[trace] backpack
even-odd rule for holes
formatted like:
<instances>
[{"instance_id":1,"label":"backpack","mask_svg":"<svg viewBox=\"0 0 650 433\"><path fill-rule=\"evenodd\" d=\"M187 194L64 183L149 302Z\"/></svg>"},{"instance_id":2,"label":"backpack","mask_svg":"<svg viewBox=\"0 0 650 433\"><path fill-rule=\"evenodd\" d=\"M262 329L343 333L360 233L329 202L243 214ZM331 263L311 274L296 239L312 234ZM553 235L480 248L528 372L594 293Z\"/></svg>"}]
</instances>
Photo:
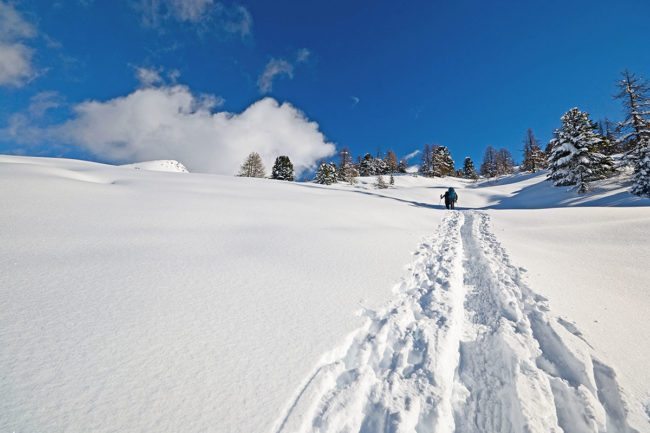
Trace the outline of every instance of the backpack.
<instances>
[{"instance_id":1,"label":"backpack","mask_svg":"<svg viewBox=\"0 0 650 433\"><path fill-rule=\"evenodd\" d=\"M454 202L457 201L458 197L454 189L453 188L449 188L448 193L449 200Z\"/></svg>"}]
</instances>

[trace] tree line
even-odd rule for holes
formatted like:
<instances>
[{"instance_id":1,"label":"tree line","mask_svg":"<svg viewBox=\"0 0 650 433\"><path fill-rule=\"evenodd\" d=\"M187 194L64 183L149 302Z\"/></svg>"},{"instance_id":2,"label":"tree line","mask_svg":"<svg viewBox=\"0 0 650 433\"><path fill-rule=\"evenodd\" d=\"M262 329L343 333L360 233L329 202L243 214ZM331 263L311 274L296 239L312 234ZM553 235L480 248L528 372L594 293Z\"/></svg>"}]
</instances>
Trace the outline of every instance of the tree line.
<instances>
[{"instance_id":1,"label":"tree line","mask_svg":"<svg viewBox=\"0 0 650 433\"><path fill-rule=\"evenodd\" d=\"M425 144L422 150L418 174L427 177L453 176L466 179L491 178L511 174L516 170L533 173L547 168L549 178L555 186L570 186L580 193L588 191L591 182L613 176L622 170L632 170L632 181L631 192L636 195L650 197L650 87L647 82L628 71L624 71L617 85L619 90L615 97L623 102L624 120L615 125L607 119L599 122L592 121L588 113L573 107L561 117L561 126L553 132L553 137L543 149L531 129L526 132L523 143L522 163L517 167L510 151L505 148L497 149L492 146L486 148L478 171L470 157L464 158L462 168L456 169L450 150L446 146ZM349 149L344 147L339 153L337 162L331 161L319 163L313 181L327 185L339 182L355 183L358 176L377 176L377 188L384 188L395 181L392 175L407 173L407 160L399 159L393 150L374 156L368 152L355 161ZM266 177L265 170L260 155L254 152L247 157L238 175L249 177ZM288 156L279 156L272 167L271 179L294 181L294 168ZM384 176L389 176L389 183L385 181Z\"/></svg>"}]
</instances>

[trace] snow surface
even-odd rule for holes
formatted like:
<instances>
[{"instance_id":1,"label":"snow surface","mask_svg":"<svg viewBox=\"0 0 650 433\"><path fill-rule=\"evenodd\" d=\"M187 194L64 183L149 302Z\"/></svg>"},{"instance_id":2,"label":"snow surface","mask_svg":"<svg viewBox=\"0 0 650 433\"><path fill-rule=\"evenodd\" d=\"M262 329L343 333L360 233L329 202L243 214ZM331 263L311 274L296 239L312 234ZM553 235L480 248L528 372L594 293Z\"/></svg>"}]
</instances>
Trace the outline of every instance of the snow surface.
<instances>
[{"instance_id":1,"label":"snow surface","mask_svg":"<svg viewBox=\"0 0 650 433\"><path fill-rule=\"evenodd\" d=\"M650 328L649 324L650 200L631 196L620 182L604 181L585 197L550 185L542 175L522 175L483 183L409 176L396 176L396 187L380 191L372 188L373 179L362 179L359 185L317 185L199 174L174 175L71 160L0 156L0 192L8 204L0 215L3 236L0 259L0 431L133 432L187 431L246 432L331 431L427 431L492 432L497 431L650 432ZM456 186L463 209L455 213L443 210L438 199L445 186Z\"/></svg>"},{"instance_id":2,"label":"snow surface","mask_svg":"<svg viewBox=\"0 0 650 433\"><path fill-rule=\"evenodd\" d=\"M153 161L146 161L138 163L121 165L125 167L141 170L171 172L188 173L189 171L183 164L175 160L155 160Z\"/></svg>"}]
</instances>

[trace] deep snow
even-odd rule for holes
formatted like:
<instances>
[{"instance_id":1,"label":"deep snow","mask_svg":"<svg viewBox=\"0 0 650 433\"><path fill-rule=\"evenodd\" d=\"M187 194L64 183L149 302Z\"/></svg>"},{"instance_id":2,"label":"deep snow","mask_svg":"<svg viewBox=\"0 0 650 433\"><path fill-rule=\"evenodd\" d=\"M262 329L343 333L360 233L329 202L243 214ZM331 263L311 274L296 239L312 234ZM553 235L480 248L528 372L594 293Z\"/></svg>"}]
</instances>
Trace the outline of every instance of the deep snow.
<instances>
[{"instance_id":1,"label":"deep snow","mask_svg":"<svg viewBox=\"0 0 650 433\"><path fill-rule=\"evenodd\" d=\"M515 424L533 414L549 413L544 425L567 426L573 410L587 412L585 424L622 432L625 422L640 432L650 431L643 404L650 402L649 348L650 200L636 199L614 182L604 183L586 198L551 186L536 174L477 184L458 180L397 176L395 189L377 191L366 178L358 186L304 184L197 174L156 173L70 160L0 156L0 192L9 204L0 215L3 236L0 257L0 431L181 431L264 432L287 428L304 407L323 403L312 395L339 388L334 385L305 388L306 380L357 338L409 292L409 282L427 280L429 273L413 276L424 260L448 264L450 293L434 290L423 307L447 308L448 332L425 321L422 330L439 338L434 374L449 379L430 389L444 404L434 406L406 384L394 396L408 396L421 413L434 413L439 426L457 425L460 431L484 431L460 419L483 403L471 389L497 394L486 401L503 406L507 398L525 405L502 413ZM458 188L461 207L484 209L477 213L459 211L450 235L433 236L454 221L440 208L438 195L450 184ZM530 369L514 392L499 392L488 383L514 371L503 367L507 351L516 352L515 362ZM519 298L512 308L488 309L507 294L490 288L494 301L471 303L477 287L501 287L501 280ZM502 276L479 285L481 272L468 279L467 251L474 251L478 263ZM367 381L384 403L393 396L387 382L373 377ZM388 409L397 414L406 400L351 414L360 417ZM501 322L523 320L519 334L505 336ZM495 327L494 341L467 336L481 334L472 327ZM351 386L349 393L361 408L371 400ZM479 375L479 353L494 370ZM446 255L436 247L447 242L458 253ZM387 419L368 417L367 432ZM465 315L485 316L489 323L473 323ZM423 239L429 247L410 254ZM550 401L562 402L562 410L553 411ZM426 377L428 367L411 360ZM386 348L399 339L387 336ZM310 388L302 398L296 398L301 389ZM331 410L333 420L345 413ZM549 297L548 304L533 293ZM413 336L411 346L423 341Z\"/></svg>"}]
</instances>

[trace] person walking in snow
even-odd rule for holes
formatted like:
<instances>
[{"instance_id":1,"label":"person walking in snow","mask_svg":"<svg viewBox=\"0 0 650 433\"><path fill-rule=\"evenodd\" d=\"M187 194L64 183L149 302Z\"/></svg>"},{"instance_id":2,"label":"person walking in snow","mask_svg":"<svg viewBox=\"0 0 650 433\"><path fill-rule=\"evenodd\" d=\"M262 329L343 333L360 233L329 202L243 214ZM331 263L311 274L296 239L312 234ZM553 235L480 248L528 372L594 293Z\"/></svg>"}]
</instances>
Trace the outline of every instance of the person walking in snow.
<instances>
[{"instance_id":1,"label":"person walking in snow","mask_svg":"<svg viewBox=\"0 0 650 433\"><path fill-rule=\"evenodd\" d=\"M447 209L455 209L455 204L458 199L458 196L453 187L451 187L442 195L441 196L441 200L443 197L445 201L445 205Z\"/></svg>"}]
</instances>

